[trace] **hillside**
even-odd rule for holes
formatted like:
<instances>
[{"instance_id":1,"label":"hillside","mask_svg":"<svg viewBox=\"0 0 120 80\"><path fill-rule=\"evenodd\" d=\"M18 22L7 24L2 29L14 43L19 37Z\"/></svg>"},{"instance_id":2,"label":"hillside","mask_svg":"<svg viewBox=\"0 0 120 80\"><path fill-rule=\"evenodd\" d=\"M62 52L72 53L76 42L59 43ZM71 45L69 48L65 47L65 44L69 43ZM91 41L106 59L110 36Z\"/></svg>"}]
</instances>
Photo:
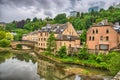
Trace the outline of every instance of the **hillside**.
<instances>
[{"instance_id":1,"label":"hillside","mask_svg":"<svg viewBox=\"0 0 120 80\"><path fill-rule=\"evenodd\" d=\"M53 19L48 17L43 20L41 19L36 18L36 17L32 20L29 18L28 18L25 20L18 21L14 21L10 23L9 22L6 26L6 30L8 31L17 33L16 37L15 35L15 40L21 40L22 34L23 34L36 30L41 29L42 26L44 26L49 23L50 24L62 24L68 22L68 21L71 22L76 30L86 30L94 23L96 23L102 21L104 19L108 19L108 21L113 23L118 22L120 22L120 9L118 8L111 7L107 10L101 9L99 10L101 11L97 12L92 11L88 13L77 13L77 16L75 17L66 17L66 14L62 13L64 14L59 14L54 18Z\"/></svg>"}]
</instances>

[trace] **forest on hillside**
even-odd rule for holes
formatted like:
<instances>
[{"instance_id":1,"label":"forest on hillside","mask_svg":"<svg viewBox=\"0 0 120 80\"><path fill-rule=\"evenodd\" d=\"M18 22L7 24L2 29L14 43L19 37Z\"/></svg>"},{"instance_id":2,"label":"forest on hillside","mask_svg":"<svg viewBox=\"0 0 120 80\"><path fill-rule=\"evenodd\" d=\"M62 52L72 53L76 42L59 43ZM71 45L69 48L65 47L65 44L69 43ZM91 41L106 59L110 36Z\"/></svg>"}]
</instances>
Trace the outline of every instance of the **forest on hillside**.
<instances>
[{"instance_id":1,"label":"forest on hillside","mask_svg":"<svg viewBox=\"0 0 120 80\"><path fill-rule=\"evenodd\" d=\"M16 34L14 38L14 40L21 40L23 34L31 32L35 30L41 29L41 27L45 26L47 24L63 24L69 21L70 22L71 22L76 30L84 30L82 36L82 41L85 41L85 34L87 29L91 26L93 25L91 24L97 23L103 20L104 19L108 19L108 21L113 23L118 22L120 22L120 10L119 8L115 8L111 6L108 10L100 9L100 11L96 12L98 11L93 11L85 13L80 13L78 12L76 17L67 17L65 13L56 15L54 18L51 18L47 17L44 19L40 19L36 17L32 19L28 18L25 20L18 21L14 21L10 23L9 22L6 26L6 31L15 32Z\"/></svg>"}]
</instances>

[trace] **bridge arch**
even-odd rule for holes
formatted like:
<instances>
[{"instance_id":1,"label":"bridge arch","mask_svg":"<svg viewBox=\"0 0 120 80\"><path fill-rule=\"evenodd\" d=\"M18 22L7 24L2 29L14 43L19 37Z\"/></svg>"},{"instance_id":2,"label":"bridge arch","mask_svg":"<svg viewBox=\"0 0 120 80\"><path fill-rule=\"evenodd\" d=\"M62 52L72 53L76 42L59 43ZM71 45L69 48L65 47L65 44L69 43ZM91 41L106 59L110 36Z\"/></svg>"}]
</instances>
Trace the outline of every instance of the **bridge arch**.
<instances>
[{"instance_id":1,"label":"bridge arch","mask_svg":"<svg viewBox=\"0 0 120 80\"><path fill-rule=\"evenodd\" d=\"M17 45L20 45L27 46L34 49L36 42L32 41L12 41L11 44L10 44L13 49L17 49Z\"/></svg>"}]
</instances>

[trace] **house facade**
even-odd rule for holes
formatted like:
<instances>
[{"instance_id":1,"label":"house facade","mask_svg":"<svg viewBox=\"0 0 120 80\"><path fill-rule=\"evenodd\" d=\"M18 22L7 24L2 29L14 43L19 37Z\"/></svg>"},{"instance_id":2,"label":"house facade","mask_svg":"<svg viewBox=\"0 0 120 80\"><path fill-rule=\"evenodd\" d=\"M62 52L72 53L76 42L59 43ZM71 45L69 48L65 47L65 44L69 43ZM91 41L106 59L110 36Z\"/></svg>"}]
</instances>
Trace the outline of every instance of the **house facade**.
<instances>
[{"instance_id":1,"label":"house facade","mask_svg":"<svg viewBox=\"0 0 120 80\"><path fill-rule=\"evenodd\" d=\"M46 51L47 47L47 40L49 37L51 32L53 32L56 40L55 43L56 43L56 47L54 51L55 55L57 52L62 46L66 46L67 52L68 54L72 54L74 52L72 51L77 51L78 48L80 48L80 41L79 36L75 30L71 23L67 22L69 23L63 24L58 24L52 25L48 24L47 26L43 27L42 28L42 29L35 32L35 31L28 34L23 35L22 41L23 40L36 41L36 47L39 52L43 52Z\"/></svg>"},{"instance_id":2,"label":"house facade","mask_svg":"<svg viewBox=\"0 0 120 80\"><path fill-rule=\"evenodd\" d=\"M96 53L97 52L102 52L106 51L106 52L118 47L119 47L120 43L120 26L118 25L113 25L110 23L109 23L105 20L100 23L98 23L98 24L93 26L88 29L87 34L87 38L86 43L89 51L92 52Z\"/></svg>"}]
</instances>

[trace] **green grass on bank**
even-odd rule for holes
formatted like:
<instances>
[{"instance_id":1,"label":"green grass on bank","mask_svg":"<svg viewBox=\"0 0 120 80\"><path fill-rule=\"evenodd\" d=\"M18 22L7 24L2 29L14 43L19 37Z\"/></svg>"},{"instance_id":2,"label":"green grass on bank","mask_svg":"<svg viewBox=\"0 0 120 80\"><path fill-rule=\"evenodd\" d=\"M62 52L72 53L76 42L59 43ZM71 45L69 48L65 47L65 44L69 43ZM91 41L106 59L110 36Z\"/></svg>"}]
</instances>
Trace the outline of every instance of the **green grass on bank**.
<instances>
[{"instance_id":1,"label":"green grass on bank","mask_svg":"<svg viewBox=\"0 0 120 80\"><path fill-rule=\"evenodd\" d=\"M50 54L48 54L42 53L42 54L51 58L55 60L60 61L64 63L71 64L76 64L85 66L94 68L109 70L111 75L115 75L119 70L120 72L120 63L119 65L120 61L120 53L118 52L110 52L110 53L106 55L107 54L101 54L97 55L93 54L85 54L90 56L86 59L81 59L77 56L69 56L61 57Z\"/></svg>"}]
</instances>

